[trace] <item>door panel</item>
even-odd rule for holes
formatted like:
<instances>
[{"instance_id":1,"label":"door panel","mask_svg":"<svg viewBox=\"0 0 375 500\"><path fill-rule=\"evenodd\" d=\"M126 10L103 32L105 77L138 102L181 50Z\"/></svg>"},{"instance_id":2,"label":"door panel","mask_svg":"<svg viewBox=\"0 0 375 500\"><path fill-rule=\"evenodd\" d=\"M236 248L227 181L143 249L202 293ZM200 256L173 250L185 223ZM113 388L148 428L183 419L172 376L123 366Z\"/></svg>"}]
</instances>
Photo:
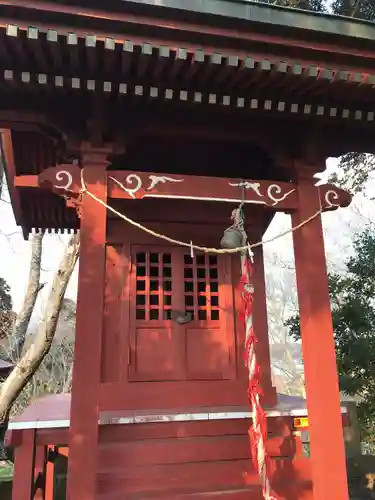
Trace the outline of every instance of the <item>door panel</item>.
<instances>
[{"instance_id":1,"label":"door panel","mask_svg":"<svg viewBox=\"0 0 375 500\"><path fill-rule=\"evenodd\" d=\"M129 381L149 381L178 380L184 377L184 364L183 335L175 326L172 321L172 310L177 307L173 272L176 267L175 257L170 249L165 249L157 247L132 247L131 285L130 292L131 296L130 327Z\"/></svg>"},{"instance_id":2,"label":"door panel","mask_svg":"<svg viewBox=\"0 0 375 500\"><path fill-rule=\"evenodd\" d=\"M187 371L189 379L219 379L223 378L223 372L226 371L228 363L228 353L226 345L223 345L222 333L220 329L204 329L187 329Z\"/></svg>"},{"instance_id":3,"label":"door panel","mask_svg":"<svg viewBox=\"0 0 375 500\"><path fill-rule=\"evenodd\" d=\"M233 298L231 279L227 274L227 256L196 254L193 258L187 253L183 251L184 285L184 299L186 311L191 314L193 318L192 322L186 325L186 347L187 379L219 379L232 378L232 374L235 373L235 358L232 354L235 344Z\"/></svg>"},{"instance_id":4,"label":"door panel","mask_svg":"<svg viewBox=\"0 0 375 500\"><path fill-rule=\"evenodd\" d=\"M134 363L136 367L137 373L144 380L169 380L174 378L177 374L181 372L182 366L180 359L180 352L178 343L174 337L173 332L171 328L153 328L137 328L135 332L135 347L134 352L135 358Z\"/></svg>"},{"instance_id":5,"label":"door panel","mask_svg":"<svg viewBox=\"0 0 375 500\"><path fill-rule=\"evenodd\" d=\"M192 256L184 249L169 247L144 247L132 247L131 256L131 274L129 378L130 381L196 380L232 379L236 377L233 287L231 281L230 268L230 257L199 254ZM176 314L182 317L186 314L186 322L176 321Z\"/></svg>"}]
</instances>

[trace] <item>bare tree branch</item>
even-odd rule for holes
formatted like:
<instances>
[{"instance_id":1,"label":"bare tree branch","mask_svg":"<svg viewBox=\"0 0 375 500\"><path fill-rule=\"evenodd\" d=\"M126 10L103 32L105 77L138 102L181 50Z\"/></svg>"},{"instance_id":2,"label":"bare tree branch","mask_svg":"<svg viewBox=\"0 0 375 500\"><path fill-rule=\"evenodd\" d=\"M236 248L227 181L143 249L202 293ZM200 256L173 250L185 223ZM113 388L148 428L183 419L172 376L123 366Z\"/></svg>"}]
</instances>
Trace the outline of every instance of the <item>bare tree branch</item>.
<instances>
[{"instance_id":1,"label":"bare tree branch","mask_svg":"<svg viewBox=\"0 0 375 500\"><path fill-rule=\"evenodd\" d=\"M59 315L65 292L79 255L79 235L74 235L70 240L62 260L54 278L44 314L43 319L39 325L36 335L33 342L20 359L11 373L3 384L0 390L0 422L5 420L12 405L22 390L32 377L49 351L55 334Z\"/></svg>"},{"instance_id":2,"label":"bare tree branch","mask_svg":"<svg viewBox=\"0 0 375 500\"><path fill-rule=\"evenodd\" d=\"M62 392L67 393L68 393L71 391L72 383L73 365L73 363L70 364L70 365L66 379L64 382L63 388Z\"/></svg>"},{"instance_id":3,"label":"bare tree branch","mask_svg":"<svg viewBox=\"0 0 375 500\"><path fill-rule=\"evenodd\" d=\"M32 250L29 275L28 283L23 305L19 314L18 314L12 330L10 351L9 356L11 361L15 361L19 359L24 344L29 323L37 300L38 294L45 285L40 283L41 262L42 256L42 245L44 233L38 233L33 236L32 243Z\"/></svg>"}]
</instances>

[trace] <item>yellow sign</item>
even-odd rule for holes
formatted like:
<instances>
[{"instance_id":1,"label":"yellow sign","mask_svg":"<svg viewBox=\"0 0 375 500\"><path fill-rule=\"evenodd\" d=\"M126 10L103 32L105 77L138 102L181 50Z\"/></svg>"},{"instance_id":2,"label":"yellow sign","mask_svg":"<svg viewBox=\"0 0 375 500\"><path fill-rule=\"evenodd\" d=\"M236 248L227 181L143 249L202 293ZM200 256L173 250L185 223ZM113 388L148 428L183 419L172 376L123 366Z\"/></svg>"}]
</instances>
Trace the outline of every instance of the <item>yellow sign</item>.
<instances>
[{"instance_id":1,"label":"yellow sign","mask_svg":"<svg viewBox=\"0 0 375 500\"><path fill-rule=\"evenodd\" d=\"M308 419L307 417L301 417L297 418L294 418L294 427L297 428L306 428L309 426Z\"/></svg>"}]
</instances>

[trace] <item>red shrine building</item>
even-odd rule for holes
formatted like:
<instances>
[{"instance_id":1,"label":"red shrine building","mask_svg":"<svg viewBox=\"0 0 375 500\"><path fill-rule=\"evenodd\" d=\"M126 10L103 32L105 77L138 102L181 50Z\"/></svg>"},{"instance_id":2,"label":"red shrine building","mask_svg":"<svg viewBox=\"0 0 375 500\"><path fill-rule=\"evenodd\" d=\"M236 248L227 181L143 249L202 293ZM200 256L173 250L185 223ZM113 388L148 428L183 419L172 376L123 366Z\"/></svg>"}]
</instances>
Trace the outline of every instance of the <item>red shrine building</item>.
<instances>
[{"instance_id":1,"label":"red shrine building","mask_svg":"<svg viewBox=\"0 0 375 500\"><path fill-rule=\"evenodd\" d=\"M375 26L366 22L275 7L244 0L108 0L0 1L0 100L1 154L8 178L15 216L27 239L31 231L81 232L74 371L71 395L62 395L36 403L10 426L15 455L14 500L66 498L70 500L201 499L262 500L263 495L258 473L252 462L248 430L254 415L248 401L249 374L243 360L245 333L242 298L238 288L241 274L239 254L200 251L188 245L218 249L233 210L243 201L249 242L260 242L276 211L291 214L307 397L307 413L286 402L272 387L262 246L254 247L253 282L253 327L258 340L255 346L268 429L264 443L273 498L288 500L348 500L342 419L320 213L350 204L350 195L331 185L316 186L314 175L324 170L326 158L352 151L374 152ZM308 414L311 455L306 457L294 417ZM56 494L56 458L65 456L67 471L66 493Z\"/></svg>"}]
</instances>

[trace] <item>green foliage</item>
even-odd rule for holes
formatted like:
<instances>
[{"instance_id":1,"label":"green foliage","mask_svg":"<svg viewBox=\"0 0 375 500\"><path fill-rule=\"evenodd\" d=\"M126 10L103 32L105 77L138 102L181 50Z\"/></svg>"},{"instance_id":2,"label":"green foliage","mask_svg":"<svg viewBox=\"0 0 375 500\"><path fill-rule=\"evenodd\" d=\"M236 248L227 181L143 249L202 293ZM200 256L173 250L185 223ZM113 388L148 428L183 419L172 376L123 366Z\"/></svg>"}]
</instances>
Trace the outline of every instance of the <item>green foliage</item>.
<instances>
[{"instance_id":1,"label":"green foliage","mask_svg":"<svg viewBox=\"0 0 375 500\"><path fill-rule=\"evenodd\" d=\"M12 311L12 299L10 293L10 287L3 278L0 278L0 339L7 336L12 327L15 315Z\"/></svg>"},{"instance_id":2,"label":"green foliage","mask_svg":"<svg viewBox=\"0 0 375 500\"><path fill-rule=\"evenodd\" d=\"M13 478L13 465L11 462L7 462L6 464L0 466L0 483L4 482L8 482L12 480Z\"/></svg>"},{"instance_id":3,"label":"green foliage","mask_svg":"<svg viewBox=\"0 0 375 500\"><path fill-rule=\"evenodd\" d=\"M363 191L366 184L375 168L375 155L358 152L352 152L341 156L339 163L339 177L330 180L348 189L355 193ZM331 6L332 12L335 14L373 21L375 20L375 4L374 0L334 0Z\"/></svg>"},{"instance_id":4,"label":"green foliage","mask_svg":"<svg viewBox=\"0 0 375 500\"><path fill-rule=\"evenodd\" d=\"M367 183L370 179L375 169L375 156L367 153L347 153L340 158L339 165L339 170L338 174L333 174L330 179L330 182L340 185L344 188L347 189L353 193L363 192Z\"/></svg>"},{"instance_id":5,"label":"green foliage","mask_svg":"<svg viewBox=\"0 0 375 500\"><path fill-rule=\"evenodd\" d=\"M332 176L330 182L340 185L344 188L348 189L354 193L363 191L365 186L375 169L375 155L358 152L351 152L341 157L339 163L339 175ZM375 21L375 0L334 0L330 6L330 12L334 14L371 21ZM327 12L327 2L320 0L262 0L270 4L319 12Z\"/></svg>"},{"instance_id":6,"label":"green foliage","mask_svg":"<svg viewBox=\"0 0 375 500\"><path fill-rule=\"evenodd\" d=\"M326 10L325 2L322 0L263 0L263 2L284 7L297 8L299 9L310 10L317 12L325 12Z\"/></svg>"},{"instance_id":7,"label":"green foliage","mask_svg":"<svg viewBox=\"0 0 375 500\"><path fill-rule=\"evenodd\" d=\"M358 416L367 441L375 434L375 274L375 228L368 228L354 239L354 255L346 262L347 272L344 276L332 273L329 277L329 283L336 348L338 370L341 390L348 394L359 396L361 400ZM299 318L294 316L287 321L290 333L295 339L300 339ZM319 339L317 335L317 348L319 348Z\"/></svg>"},{"instance_id":8,"label":"green foliage","mask_svg":"<svg viewBox=\"0 0 375 500\"><path fill-rule=\"evenodd\" d=\"M375 6L373 0L336 0L331 4L332 12L336 14L345 16L352 17L374 21L375 17Z\"/></svg>"}]
</instances>

